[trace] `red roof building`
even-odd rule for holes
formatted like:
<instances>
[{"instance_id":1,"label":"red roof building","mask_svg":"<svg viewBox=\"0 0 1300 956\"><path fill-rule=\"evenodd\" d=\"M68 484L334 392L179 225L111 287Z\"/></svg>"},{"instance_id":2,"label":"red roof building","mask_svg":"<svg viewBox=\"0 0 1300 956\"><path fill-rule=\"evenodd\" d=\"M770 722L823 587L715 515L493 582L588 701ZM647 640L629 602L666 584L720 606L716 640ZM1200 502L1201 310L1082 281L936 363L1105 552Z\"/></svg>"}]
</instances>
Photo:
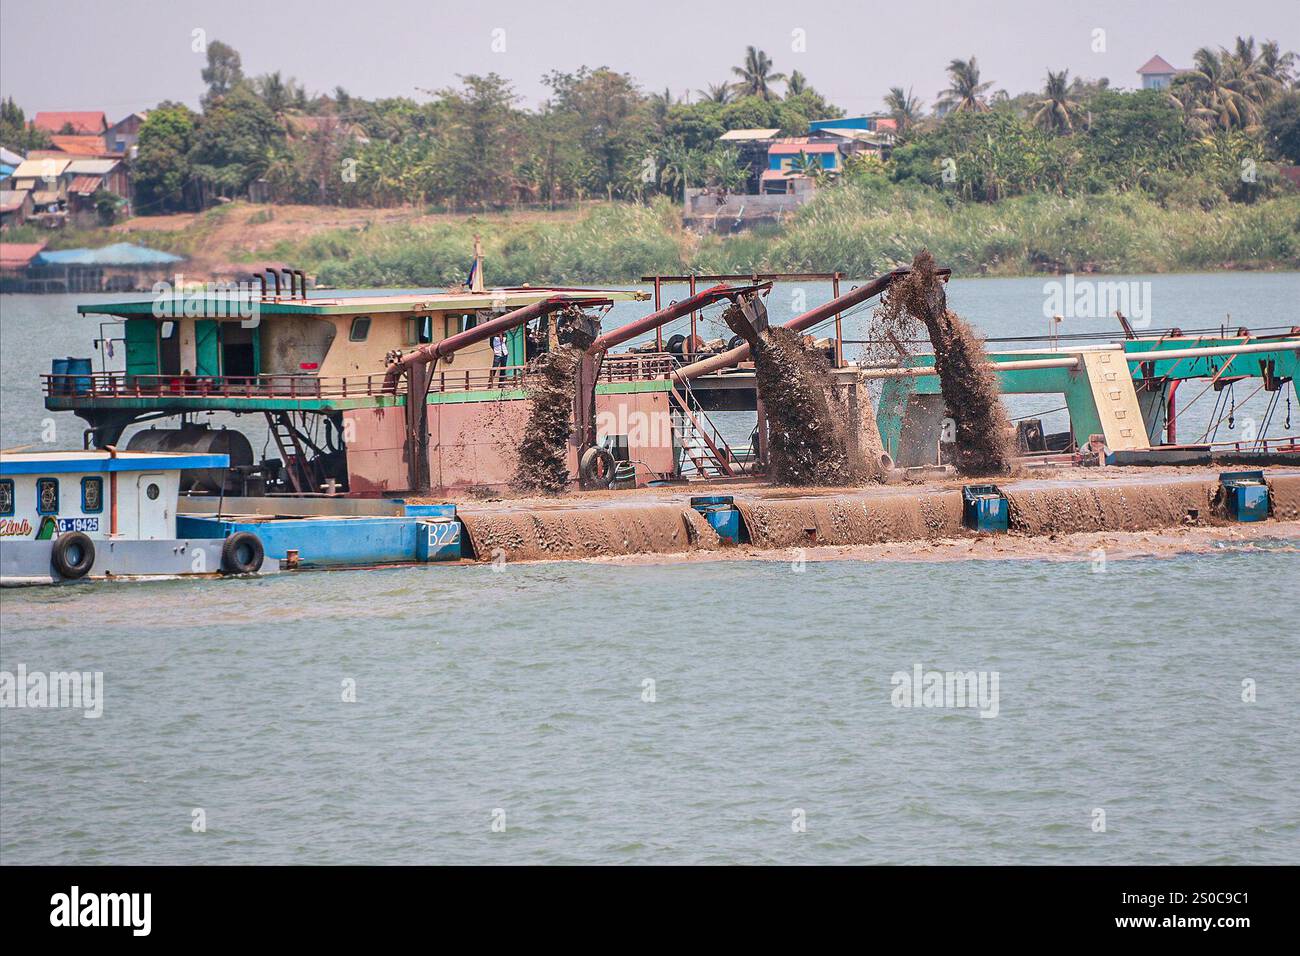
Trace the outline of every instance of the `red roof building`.
<instances>
[{"instance_id":1,"label":"red roof building","mask_svg":"<svg viewBox=\"0 0 1300 956\"><path fill-rule=\"evenodd\" d=\"M54 148L60 152L73 156L92 157L114 157L118 155L109 151L103 136L91 135L55 135L50 138Z\"/></svg>"},{"instance_id":2,"label":"red roof building","mask_svg":"<svg viewBox=\"0 0 1300 956\"><path fill-rule=\"evenodd\" d=\"M108 126L105 113L98 111L53 111L49 112L36 112L32 122L37 128L52 134L61 134L70 126L75 135L90 135L101 136L108 130Z\"/></svg>"},{"instance_id":3,"label":"red roof building","mask_svg":"<svg viewBox=\"0 0 1300 956\"><path fill-rule=\"evenodd\" d=\"M1177 74L1181 71L1171 65L1159 55L1155 55L1137 71L1142 80L1142 89L1162 89L1167 88Z\"/></svg>"},{"instance_id":4,"label":"red roof building","mask_svg":"<svg viewBox=\"0 0 1300 956\"><path fill-rule=\"evenodd\" d=\"M25 270L33 258L43 250L46 244L45 242L20 244L12 243L0 243L0 270L11 271L15 272Z\"/></svg>"}]
</instances>

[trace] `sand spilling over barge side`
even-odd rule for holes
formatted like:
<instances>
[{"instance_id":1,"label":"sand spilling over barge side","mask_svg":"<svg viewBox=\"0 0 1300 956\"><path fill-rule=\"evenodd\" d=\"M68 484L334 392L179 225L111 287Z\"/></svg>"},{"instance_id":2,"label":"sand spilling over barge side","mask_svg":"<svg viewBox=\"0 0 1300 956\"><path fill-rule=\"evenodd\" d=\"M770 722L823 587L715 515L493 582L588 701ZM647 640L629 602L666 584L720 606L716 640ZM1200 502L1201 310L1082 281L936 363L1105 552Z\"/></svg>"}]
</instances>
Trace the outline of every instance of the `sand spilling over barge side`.
<instances>
[{"instance_id":1,"label":"sand spilling over barge side","mask_svg":"<svg viewBox=\"0 0 1300 956\"><path fill-rule=\"evenodd\" d=\"M573 346L564 345L535 357L527 369L529 413L520 445L513 485L519 492L560 495L569 488L568 446L572 430L571 416L576 388L576 374L582 354Z\"/></svg>"},{"instance_id":2,"label":"sand spilling over barge side","mask_svg":"<svg viewBox=\"0 0 1300 956\"><path fill-rule=\"evenodd\" d=\"M696 549L711 550L720 547L720 539L712 527L695 511L677 504L651 504L594 508L489 512L462 512L461 517L476 556L481 561L571 560L584 558L645 553L672 554Z\"/></svg>"},{"instance_id":3,"label":"sand spilling over barge side","mask_svg":"<svg viewBox=\"0 0 1300 956\"><path fill-rule=\"evenodd\" d=\"M481 561L568 560L642 554L679 554L722 549L725 545L703 517L688 506L688 495L667 490L631 501L595 498L569 508L549 503L508 502L467 506L459 511L476 558ZM961 485L940 485L916 489L890 486L788 496L769 488L737 486L732 497L743 522L743 542L756 551L948 540L977 536L964 523ZM1011 538L1045 538L1091 532L1137 532L1179 528L1250 527L1267 536L1268 523L1237 525L1223 507L1218 474L1201 471L1132 479L1101 476L1065 480L1025 479L1001 486L1009 504ZM1300 521L1300 472L1268 473L1273 521Z\"/></svg>"},{"instance_id":4,"label":"sand spilling over barge side","mask_svg":"<svg viewBox=\"0 0 1300 956\"><path fill-rule=\"evenodd\" d=\"M737 500L752 545L762 548L784 548L823 545L850 545L956 537L962 535L962 505L960 493L939 493L898 495L876 498L849 495L788 500Z\"/></svg>"},{"instance_id":5,"label":"sand spilling over barge side","mask_svg":"<svg viewBox=\"0 0 1300 956\"><path fill-rule=\"evenodd\" d=\"M1010 424L1000 401L997 378L976 332L963 320L947 308L944 285L931 254L923 249L914 259L910 273L890 287L878 312L881 325L901 327L898 313L904 311L923 322L934 350L934 362L946 408L956 424L954 463L960 473L973 476L1002 474L1011 471L1012 449Z\"/></svg>"}]
</instances>

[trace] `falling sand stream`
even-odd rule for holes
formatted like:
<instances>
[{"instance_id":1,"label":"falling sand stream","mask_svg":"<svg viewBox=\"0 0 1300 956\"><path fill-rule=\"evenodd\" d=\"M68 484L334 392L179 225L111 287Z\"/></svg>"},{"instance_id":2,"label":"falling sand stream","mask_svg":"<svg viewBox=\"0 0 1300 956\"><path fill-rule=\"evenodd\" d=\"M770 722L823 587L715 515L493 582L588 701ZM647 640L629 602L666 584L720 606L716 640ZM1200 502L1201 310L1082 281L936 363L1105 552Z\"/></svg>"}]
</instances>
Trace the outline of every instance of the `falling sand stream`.
<instances>
[{"instance_id":1,"label":"falling sand stream","mask_svg":"<svg viewBox=\"0 0 1300 956\"><path fill-rule=\"evenodd\" d=\"M900 329L904 314L923 322L934 350L934 362L944 402L955 424L955 466L961 474L971 476L997 475L1011 471L1012 448L1010 423L1000 401L998 382L978 335L964 320L947 308L944 282L936 271L934 258L924 249L914 259L911 272L891 285L877 314L877 323L886 328Z\"/></svg>"},{"instance_id":2,"label":"falling sand stream","mask_svg":"<svg viewBox=\"0 0 1300 956\"><path fill-rule=\"evenodd\" d=\"M825 354L809 345L801 334L784 327L765 328L754 334L738 305L731 305L724 317L731 327L747 333L756 374L756 387L767 417L771 479L778 484L805 486L849 485L870 476L868 468L849 440L848 411L838 399Z\"/></svg>"}]
</instances>

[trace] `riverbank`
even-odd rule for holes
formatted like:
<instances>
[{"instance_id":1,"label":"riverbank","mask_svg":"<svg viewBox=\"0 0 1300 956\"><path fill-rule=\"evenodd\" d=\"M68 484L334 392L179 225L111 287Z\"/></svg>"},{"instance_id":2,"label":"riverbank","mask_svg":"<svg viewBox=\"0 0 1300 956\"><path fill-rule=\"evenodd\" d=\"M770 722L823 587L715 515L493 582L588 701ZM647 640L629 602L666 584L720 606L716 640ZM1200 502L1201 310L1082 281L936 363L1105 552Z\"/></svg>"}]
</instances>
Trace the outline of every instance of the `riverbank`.
<instances>
[{"instance_id":1,"label":"riverbank","mask_svg":"<svg viewBox=\"0 0 1300 956\"><path fill-rule=\"evenodd\" d=\"M491 282L505 284L630 282L650 273L747 273L759 271L840 271L852 277L876 274L909 262L916 249L926 247L958 276L1081 273L1143 273L1300 268L1300 195L1287 195L1251 205L1226 205L1211 209L1163 206L1135 193L1072 198L1042 195L1018 197L991 204L957 202L931 189L866 184L824 189L815 200L781 225L724 236L699 234L682 228L679 207L662 199L650 205L598 202L556 211L520 210L477 215L438 213L423 210L229 204L198 214L136 218L109 228L72 232L56 237L53 246L93 246L126 240L188 256L185 275L199 280L266 262L290 263L334 287L440 287L464 280L474 235L482 235Z\"/></svg>"}]
</instances>

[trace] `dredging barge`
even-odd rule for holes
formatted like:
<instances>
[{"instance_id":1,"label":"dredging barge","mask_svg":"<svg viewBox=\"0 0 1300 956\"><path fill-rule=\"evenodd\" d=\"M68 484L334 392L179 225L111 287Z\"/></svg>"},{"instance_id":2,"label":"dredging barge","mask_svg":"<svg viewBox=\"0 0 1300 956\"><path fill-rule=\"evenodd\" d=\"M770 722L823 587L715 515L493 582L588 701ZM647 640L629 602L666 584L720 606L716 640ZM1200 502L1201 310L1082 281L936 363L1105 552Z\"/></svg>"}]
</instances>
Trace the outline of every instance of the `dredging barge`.
<instances>
[{"instance_id":1,"label":"dredging barge","mask_svg":"<svg viewBox=\"0 0 1300 956\"><path fill-rule=\"evenodd\" d=\"M267 270L254 287L234 293L178 290L148 300L79 306L79 314L102 316L99 370L87 359L57 360L44 381L46 407L85 418L87 448L116 446L129 426L179 418L179 427L139 429L128 441L127 450L227 454L231 467L215 479L212 470L183 474L182 521L200 521L213 537L266 527L269 517L344 520L340 535L354 541L359 528L345 519L465 522L410 500L457 497L469 501L507 494L515 473L537 354L565 346L580 351L567 457L569 475L577 488L629 488L678 482L732 481L763 474L767 461L765 417L744 335L706 344L699 336L695 317L713 306L738 306L754 330L767 325L765 298L776 281L830 278L838 292L840 274L651 277L655 302L648 315L606 332L600 315L617 301L647 301L651 293L635 290L542 287L485 288L478 258L468 287L438 293L309 296L301 272ZM1300 331L1266 335L1209 333L1138 336L1126 328L1123 340L989 353L1004 394L1063 394L1070 416L1070 431L1054 436L1021 426L1020 451L1030 463L1205 464L1218 454L1261 463L1287 462L1300 450L1292 440L1260 438L1244 446L1178 445L1176 393L1186 379L1208 379L1215 392L1248 377L1274 397L1295 389ZM871 367L845 361L841 318L885 291L909 270L901 269L862 283L785 323L805 336L834 328L822 341L856 452L892 469L943 465L944 404L931 356L900 353L895 362ZM316 545L350 565L416 559L409 539L426 539L402 530L400 543L357 548L340 542ZM196 425L195 416L211 412L253 417L280 455L257 460L242 428ZM713 409L755 409L757 424L748 448L729 445L707 414ZM474 540L426 540L424 555L492 557L489 542ZM701 491L698 512L709 527L726 509ZM663 288L676 280L690 281L690 294L664 306ZM292 562L311 550L286 543L267 554ZM122 371L107 368L114 342L126 351ZM690 319L689 334L664 337L668 323ZM877 412L868 389L874 379L884 382ZM700 531L687 516L686 539Z\"/></svg>"}]
</instances>

